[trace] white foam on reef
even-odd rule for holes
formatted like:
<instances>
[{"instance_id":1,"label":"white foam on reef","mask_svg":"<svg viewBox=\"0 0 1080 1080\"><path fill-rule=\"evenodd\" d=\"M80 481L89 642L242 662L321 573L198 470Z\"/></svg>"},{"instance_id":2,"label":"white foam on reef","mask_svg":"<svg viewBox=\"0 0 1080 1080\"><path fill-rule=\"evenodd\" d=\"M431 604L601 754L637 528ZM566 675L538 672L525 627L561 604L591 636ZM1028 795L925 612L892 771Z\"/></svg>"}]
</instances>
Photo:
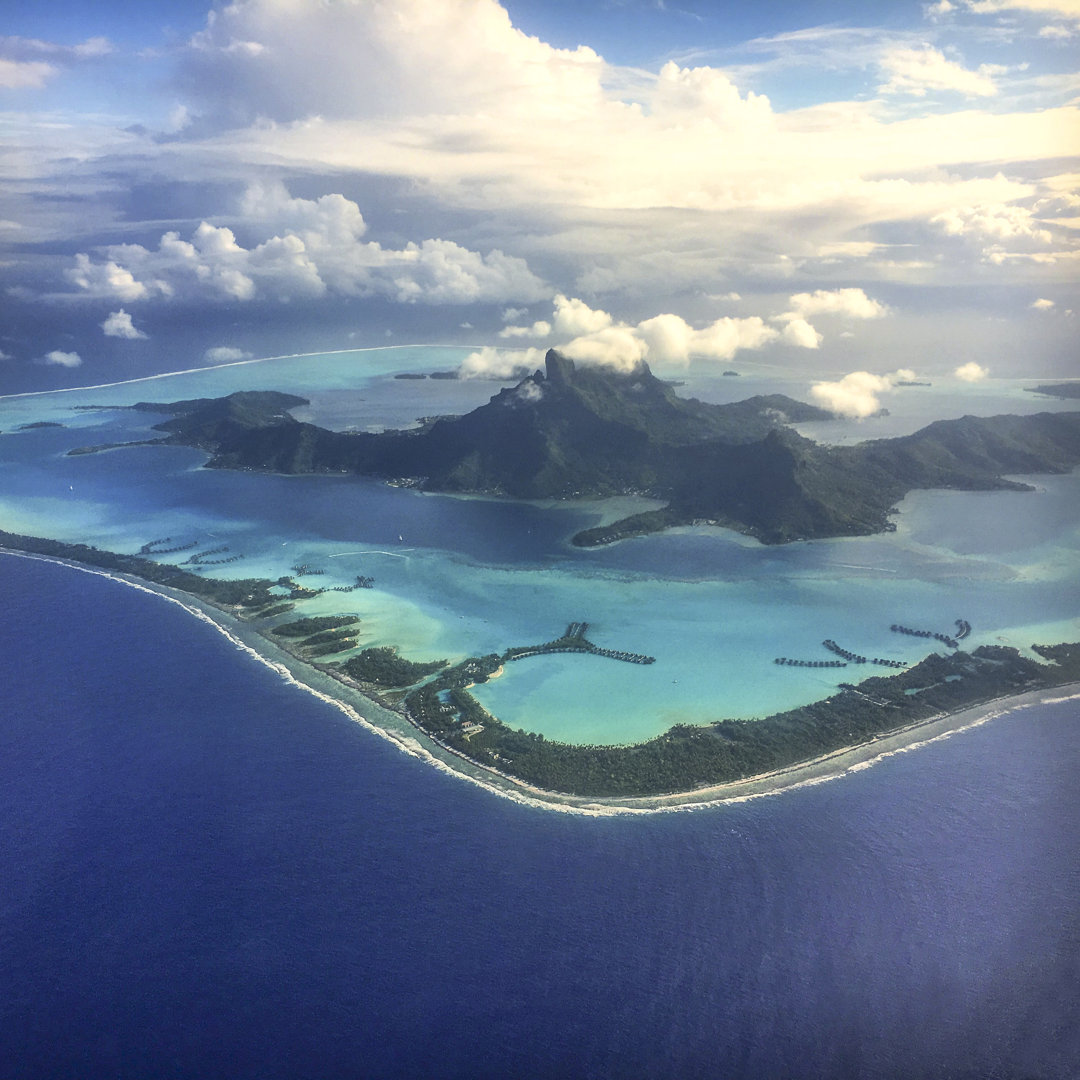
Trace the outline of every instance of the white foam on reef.
<instances>
[{"instance_id":1,"label":"white foam on reef","mask_svg":"<svg viewBox=\"0 0 1080 1080\"><path fill-rule=\"evenodd\" d=\"M92 385L0 395L0 400L6 400L113 388L121 386L170 378L174 376L204 373L223 369L247 366L275 360L298 359L314 356L325 356L422 348L459 348L464 351L482 346L451 346L427 343L372 346L368 347L296 353L246 359L219 364L208 364L197 367Z\"/></svg>"},{"instance_id":2,"label":"white foam on reef","mask_svg":"<svg viewBox=\"0 0 1080 1080\"><path fill-rule=\"evenodd\" d=\"M346 702L299 679L284 663L270 659L241 639L235 632L200 607L159 589L121 575L55 557L1 548L0 554L66 566L83 573L104 578L174 604L217 631L235 647L280 676L282 680L332 706L367 731L386 740L397 749L445 773L468 782L498 796L524 806L587 817L600 817L687 812L745 803L823 784L867 769L893 756L922 748L977 728L1008 713L1043 704L1080 700L1080 692L1056 697L1025 694L1024 699L1002 699L960 711L957 715L977 714L972 720L926 738L906 743L845 767L837 760L837 770L783 784L782 779L833 758L839 759L866 749L866 745L841 750L815 762L797 764L774 774L748 779L746 783L777 781L775 786L739 794L722 794L717 789L732 785L716 785L717 795L695 799L692 792L680 797L688 801L651 803L651 797L641 797L642 806L597 802L559 801L575 798L548 792L496 770L481 766L448 748L442 748L473 769L482 770L487 776L477 775L447 761L431 751L415 736L391 730L371 722ZM916 725L920 728L947 721L950 714L940 714ZM883 739L904 738L905 732L901 731Z\"/></svg>"}]
</instances>

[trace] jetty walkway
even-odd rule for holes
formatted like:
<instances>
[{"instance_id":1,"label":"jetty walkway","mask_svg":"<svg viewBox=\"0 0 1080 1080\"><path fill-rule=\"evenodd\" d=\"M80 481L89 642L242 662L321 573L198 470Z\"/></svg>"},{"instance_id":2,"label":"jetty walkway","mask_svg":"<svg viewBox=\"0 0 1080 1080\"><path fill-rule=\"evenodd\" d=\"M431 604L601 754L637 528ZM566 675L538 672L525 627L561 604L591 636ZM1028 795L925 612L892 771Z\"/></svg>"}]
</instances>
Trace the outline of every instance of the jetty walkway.
<instances>
[{"instance_id":1,"label":"jetty walkway","mask_svg":"<svg viewBox=\"0 0 1080 1080\"><path fill-rule=\"evenodd\" d=\"M505 661L521 660L525 657L558 653L584 653L608 658L624 662L645 665L655 663L655 657L628 651L608 649L597 646L585 637L589 624L585 622L571 622L562 637L553 641L533 646L515 647L507 650L503 657Z\"/></svg>"}]
</instances>

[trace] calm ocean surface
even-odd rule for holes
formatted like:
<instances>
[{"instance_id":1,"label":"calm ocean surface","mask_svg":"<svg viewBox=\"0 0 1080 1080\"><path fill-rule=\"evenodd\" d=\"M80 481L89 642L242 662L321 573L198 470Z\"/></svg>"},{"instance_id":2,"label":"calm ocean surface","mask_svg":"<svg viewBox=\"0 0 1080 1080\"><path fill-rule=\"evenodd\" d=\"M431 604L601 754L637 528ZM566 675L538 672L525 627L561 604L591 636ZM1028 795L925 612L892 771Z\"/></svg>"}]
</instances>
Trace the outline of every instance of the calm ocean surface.
<instances>
[{"instance_id":1,"label":"calm ocean surface","mask_svg":"<svg viewBox=\"0 0 1080 1080\"><path fill-rule=\"evenodd\" d=\"M509 803L408 758L293 686L168 601L69 568L0 555L4 673L0 688L0 1076L21 1080L172 1077L225 1078L799 1078L1069 1080L1080 1062L1080 835L1076 779L1080 758L1078 702L1028 709L834 782L747 804L689 813L615 819L569 817Z\"/></svg>"}]
</instances>

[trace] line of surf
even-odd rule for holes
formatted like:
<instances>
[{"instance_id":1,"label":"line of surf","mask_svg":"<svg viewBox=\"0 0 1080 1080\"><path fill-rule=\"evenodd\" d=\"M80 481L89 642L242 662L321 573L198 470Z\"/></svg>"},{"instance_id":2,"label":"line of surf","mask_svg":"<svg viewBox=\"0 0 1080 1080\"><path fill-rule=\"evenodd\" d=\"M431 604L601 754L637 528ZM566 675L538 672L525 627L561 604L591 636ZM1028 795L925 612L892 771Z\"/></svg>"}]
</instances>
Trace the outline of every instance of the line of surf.
<instances>
[{"instance_id":1,"label":"line of surf","mask_svg":"<svg viewBox=\"0 0 1080 1080\"><path fill-rule=\"evenodd\" d=\"M334 558L350 556L369 555L383 555L401 558L407 558L407 555L397 552L393 552L381 550L365 550L363 551L357 551L337 553L328 555L327 558Z\"/></svg>"},{"instance_id":2,"label":"line of surf","mask_svg":"<svg viewBox=\"0 0 1080 1080\"><path fill-rule=\"evenodd\" d=\"M451 749L438 744L443 751L460 760L461 766L442 759L412 734L394 731L367 719L346 701L312 686L281 661L275 661L244 641L226 622L236 622L232 616L215 608L206 609L194 596L182 599L163 587L60 558L2 548L0 554L61 565L162 598L215 629L235 647L277 674L283 681L337 709L355 723L414 758L508 800L534 808L589 817L601 817L686 812L744 803L830 782L864 770L898 754L928 746L979 727L1010 712L1038 705L1080 700L1080 684L1071 684L993 700L929 718L889 734L772 772L691 792L631 798L619 803L546 791L495 769L482 766ZM926 729L927 738L912 737ZM763 785L760 790L748 790L755 785ZM852 761L863 753L871 756ZM944 724L943 730L928 731Z\"/></svg>"},{"instance_id":3,"label":"line of surf","mask_svg":"<svg viewBox=\"0 0 1080 1080\"><path fill-rule=\"evenodd\" d=\"M202 373L277 360L294 359L317 356L326 356L421 348L440 349L479 349L484 347L477 345L454 345L416 343L362 347L350 349L325 350L252 358L153 374L99 384L0 395L0 401L29 397L98 390L170 378L175 376Z\"/></svg>"}]
</instances>

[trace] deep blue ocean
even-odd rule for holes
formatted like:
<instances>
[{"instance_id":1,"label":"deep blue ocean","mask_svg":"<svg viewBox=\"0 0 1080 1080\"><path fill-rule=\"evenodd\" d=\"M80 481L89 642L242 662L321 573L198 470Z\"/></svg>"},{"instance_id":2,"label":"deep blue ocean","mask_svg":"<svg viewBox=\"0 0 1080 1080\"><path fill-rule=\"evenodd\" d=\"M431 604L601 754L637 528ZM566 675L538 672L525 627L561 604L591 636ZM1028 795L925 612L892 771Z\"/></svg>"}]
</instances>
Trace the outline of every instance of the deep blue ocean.
<instances>
[{"instance_id":1,"label":"deep blue ocean","mask_svg":"<svg viewBox=\"0 0 1080 1080\"><path fill-rule=\"evenodd\" d=\"M1080 712L1075 701L1014 712L977 729L826 784L732 807L632 818L576 818L510 803L405 756L271 671L168 601L62 566L0 555L4 673L0 686L0 1068L3 1078L517 1078L981 1078L1065 1080L1080 1074Z\"/></svg>"}]
</instances>

